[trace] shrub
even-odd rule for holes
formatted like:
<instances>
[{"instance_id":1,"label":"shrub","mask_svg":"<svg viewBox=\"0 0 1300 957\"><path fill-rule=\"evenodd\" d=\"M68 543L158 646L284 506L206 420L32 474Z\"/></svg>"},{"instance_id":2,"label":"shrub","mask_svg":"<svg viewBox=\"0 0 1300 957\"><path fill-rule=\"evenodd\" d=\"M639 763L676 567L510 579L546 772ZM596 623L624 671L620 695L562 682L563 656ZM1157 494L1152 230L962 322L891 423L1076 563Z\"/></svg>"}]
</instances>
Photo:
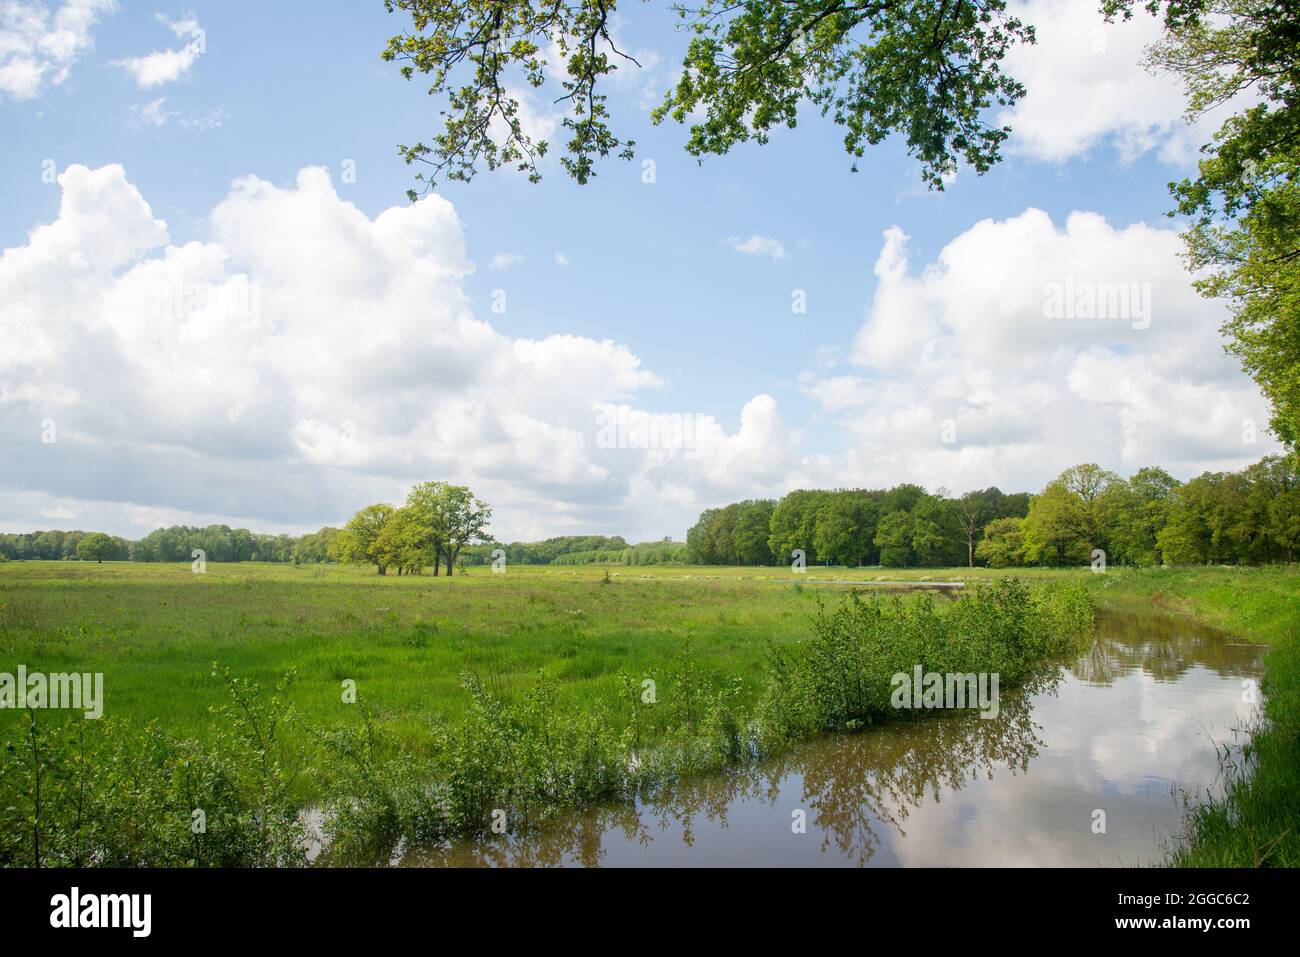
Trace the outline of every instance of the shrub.
<instances>
[{"instance_id":1,"label":"shrub","mask_svg":"<svg viewBox=\"0 0 1300 957\"><path fill-rule=\"evenodd\" d=\"M816 733L854 729L898 714L891 704L894 674L911 674L918 665L923 672L999 674L1001 688L1024 683L1047 659L1064 655L1092 634L1092 604L1084 588L1073 584L1031 589L1016 579L981 584L942 607L928 594L912 599L853 593L833 611L820 608L811 637L803 643L770 649L767 661L767 684L758 708L760 736L767 749Z\"/></svg>"}]
</instances>

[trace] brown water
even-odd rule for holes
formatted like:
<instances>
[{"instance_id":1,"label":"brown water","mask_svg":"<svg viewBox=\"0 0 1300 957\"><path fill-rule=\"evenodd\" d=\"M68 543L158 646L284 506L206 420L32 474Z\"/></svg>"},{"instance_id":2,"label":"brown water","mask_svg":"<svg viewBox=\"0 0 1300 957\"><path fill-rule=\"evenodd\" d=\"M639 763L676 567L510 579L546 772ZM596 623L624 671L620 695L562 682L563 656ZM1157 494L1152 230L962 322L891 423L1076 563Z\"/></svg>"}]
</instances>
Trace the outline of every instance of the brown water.
<instances>
[{"instance_id":1,"label":"brown water","mask_svg":"<svg viewBox=\"0 0 1300 957\"><path fill-rule=\"evenodd\" d=\"M1158 862L1180 823L1184 797L1221 786L1220 756L1236 754L1257 707L1244 701L1243 680L1260 678L1262 649L1180 617L1107 615L1101 619L1093 649L1036 688L1003 693L1000 717L988 721L969 711L879 726L860 734L824 737L756 767L685 783L649 801L566 813L532 833L464 842L409 857L407 864L486 866L970 866L1132 865ZM1093 833L1096 810L1105 811L1105 833ZM806 832L793 831L796 811L805 812Z\"/></svg>"}]
</instances>

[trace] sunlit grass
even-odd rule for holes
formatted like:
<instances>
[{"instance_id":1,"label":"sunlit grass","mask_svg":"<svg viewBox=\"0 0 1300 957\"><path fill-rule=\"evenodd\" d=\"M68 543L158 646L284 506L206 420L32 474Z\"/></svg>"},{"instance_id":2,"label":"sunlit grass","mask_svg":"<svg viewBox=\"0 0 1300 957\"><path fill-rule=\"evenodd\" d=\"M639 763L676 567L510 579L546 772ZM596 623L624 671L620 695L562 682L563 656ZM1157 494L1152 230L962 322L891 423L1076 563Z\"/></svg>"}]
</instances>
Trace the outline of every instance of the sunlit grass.
<instances>
[{"instance_id":1,"label":"sunlit grass","mask_svg":"<svg viewBox=\"0 0 1300 957\"><path fill-rule=\"evenodd\" d=\"M1031 581L1083 580L1102 608L1159 608L1185 611L1275 647L1266 660L1269 726L1255 736L1251 777L1234 775L1225 800L1193 808L1185 841L1173 854L1178 865L1300 864L1300 687L1297 630L1300 625L1300 572L1285 568L1111 569L1100 575L1085 569L857 569L813 567L798 576L787 568L654 567L622 568L578 567L513 566L502 576L480 567L455 578L379 576L357 567L210 564L202 576L181 565L13 562L0 565L0 670L104 672L107 716L155 722L167 733L202 739L212 733L210 709L226 701L226 691L211 675L213 663L269 688L286 671L296 672L289 699L307 725L323 728L352 724L356 711L342 701L342 682L355 680L360 701L401 747L419 753L432 725L454 726L464 718L471 703L459 676L468 671L506 700L519 699L546 676L566 709L595 714L619 707L622 675L666 676L686 638L699 671L738 688L737 707L748 712L761 690L766 647L808 638L818 603L848 590L845 579L880 588L1019 576ZM0 711L0 726L20 719L15 711Z\"/></svg>"}]
</instances>

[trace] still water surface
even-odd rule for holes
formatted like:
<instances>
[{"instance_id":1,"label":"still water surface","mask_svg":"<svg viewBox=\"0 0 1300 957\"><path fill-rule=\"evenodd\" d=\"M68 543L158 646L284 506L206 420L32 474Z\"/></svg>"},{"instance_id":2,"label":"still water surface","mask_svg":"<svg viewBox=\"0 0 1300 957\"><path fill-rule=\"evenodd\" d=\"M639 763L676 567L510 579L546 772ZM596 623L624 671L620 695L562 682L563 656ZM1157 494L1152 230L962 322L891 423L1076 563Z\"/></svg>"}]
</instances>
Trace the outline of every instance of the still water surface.
<instances>
[{"instance_id":1,"label":"still water surface","mask_svg":"<svg viewBox=\"0 0 1300 957\"><path fill-rule=\"evenodd\" d=\"M1169 839L1179 829L1184 796L1219 788L1222 749L1235 754L1256 711L1242 682L1262 676L1262 649L1179 616L1111 614L1101 617L1093 648L1036 689L1003 693L1000 717L987 721L972 712L887 724L859 734L825 737L751 768L688 782L650 800L565 814L533 833L463 842L408 858L407 864L469 866L970 866L1125 866L1158 863ZM1097 810L1105 811L1105 833L1093 833ZM793 832L796 811L804 811L806 833Z\"/></svg>"}]
</instances>

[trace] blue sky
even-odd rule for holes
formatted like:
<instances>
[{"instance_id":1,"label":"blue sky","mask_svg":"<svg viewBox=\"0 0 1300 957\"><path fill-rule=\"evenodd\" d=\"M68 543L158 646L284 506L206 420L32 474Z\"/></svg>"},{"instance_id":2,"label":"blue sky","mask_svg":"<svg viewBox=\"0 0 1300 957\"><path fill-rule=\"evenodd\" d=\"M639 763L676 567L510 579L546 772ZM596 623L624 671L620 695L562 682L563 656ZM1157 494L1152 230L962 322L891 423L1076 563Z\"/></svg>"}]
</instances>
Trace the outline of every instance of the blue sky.
<instances>
[{"instance_id":1,"label":"blue sky","mask_svg":"<svg viewBox=\"0 0 1300 957\"><path fill-rule=\"evenodd\" d=\"M1011 65L1031 89L1003 163L982 178L963 168L945 193L927 192L900 142L872 149L853 175L835 127L809 114L795 131L699 164L684 152L685 128L648 123L648 108L672 79L686 42L660 4L624 3L615 32L641 62L611 84L615 126L638 142L636 162L604 161L591 185L576 187L551 156L538 186L509 171L445 186L392 230L378 225L389 210L405 208L412 175L395 146L433 135L437 103L378 56L403 21L375 2L161 4L9 0L0 26L0 248L0 439L12 452L0 481L0 529L96 527L135 537L160 523L220 520L291 532L340 522L370 499L397 500L420 477L467 481L497 508L496 532L507 539L596 530L636 538L679 536L703 507L807 485L830 487L917 481L930 487L1034 489L1071 463L1094 460L1125 473L1157 463L1182 476L1247 463L1274 448L1266 435L1243 441L1245 423L1267 420L1261 397L1216 341L1225 307L1197 299L1180 267L1166 184L1184 174L1210 126L1185 127L1179 90L1136 65L1153 22L1104 27L1085 3L1041 0L1021 6L1041 40ZM209 322L140 326L140 278L190 242L224 263L175 267L214 289L245 281L260 292L262 331L225 335ZM1041 310L1045 286L1076 274L1079 280L1147 287L1153 311L1148 329L1124 317L1054 321ZM692 448L601 448L600 408L690 416ZM95 277L49 259L74 247ZM334 290L357 256L380 264ZM93 254L138 228L103 264ZM545 126L551 105L540 95L530 105ZM58 184L41 181L47 160L61 173ZM794 290L805 292L807 312L791 312ZM655 161L654 183L643 183L644 159ZM185 57L198 28L204 52ZM59 438L40 441L47 420Z\"/></svg>"}]
</instances>

